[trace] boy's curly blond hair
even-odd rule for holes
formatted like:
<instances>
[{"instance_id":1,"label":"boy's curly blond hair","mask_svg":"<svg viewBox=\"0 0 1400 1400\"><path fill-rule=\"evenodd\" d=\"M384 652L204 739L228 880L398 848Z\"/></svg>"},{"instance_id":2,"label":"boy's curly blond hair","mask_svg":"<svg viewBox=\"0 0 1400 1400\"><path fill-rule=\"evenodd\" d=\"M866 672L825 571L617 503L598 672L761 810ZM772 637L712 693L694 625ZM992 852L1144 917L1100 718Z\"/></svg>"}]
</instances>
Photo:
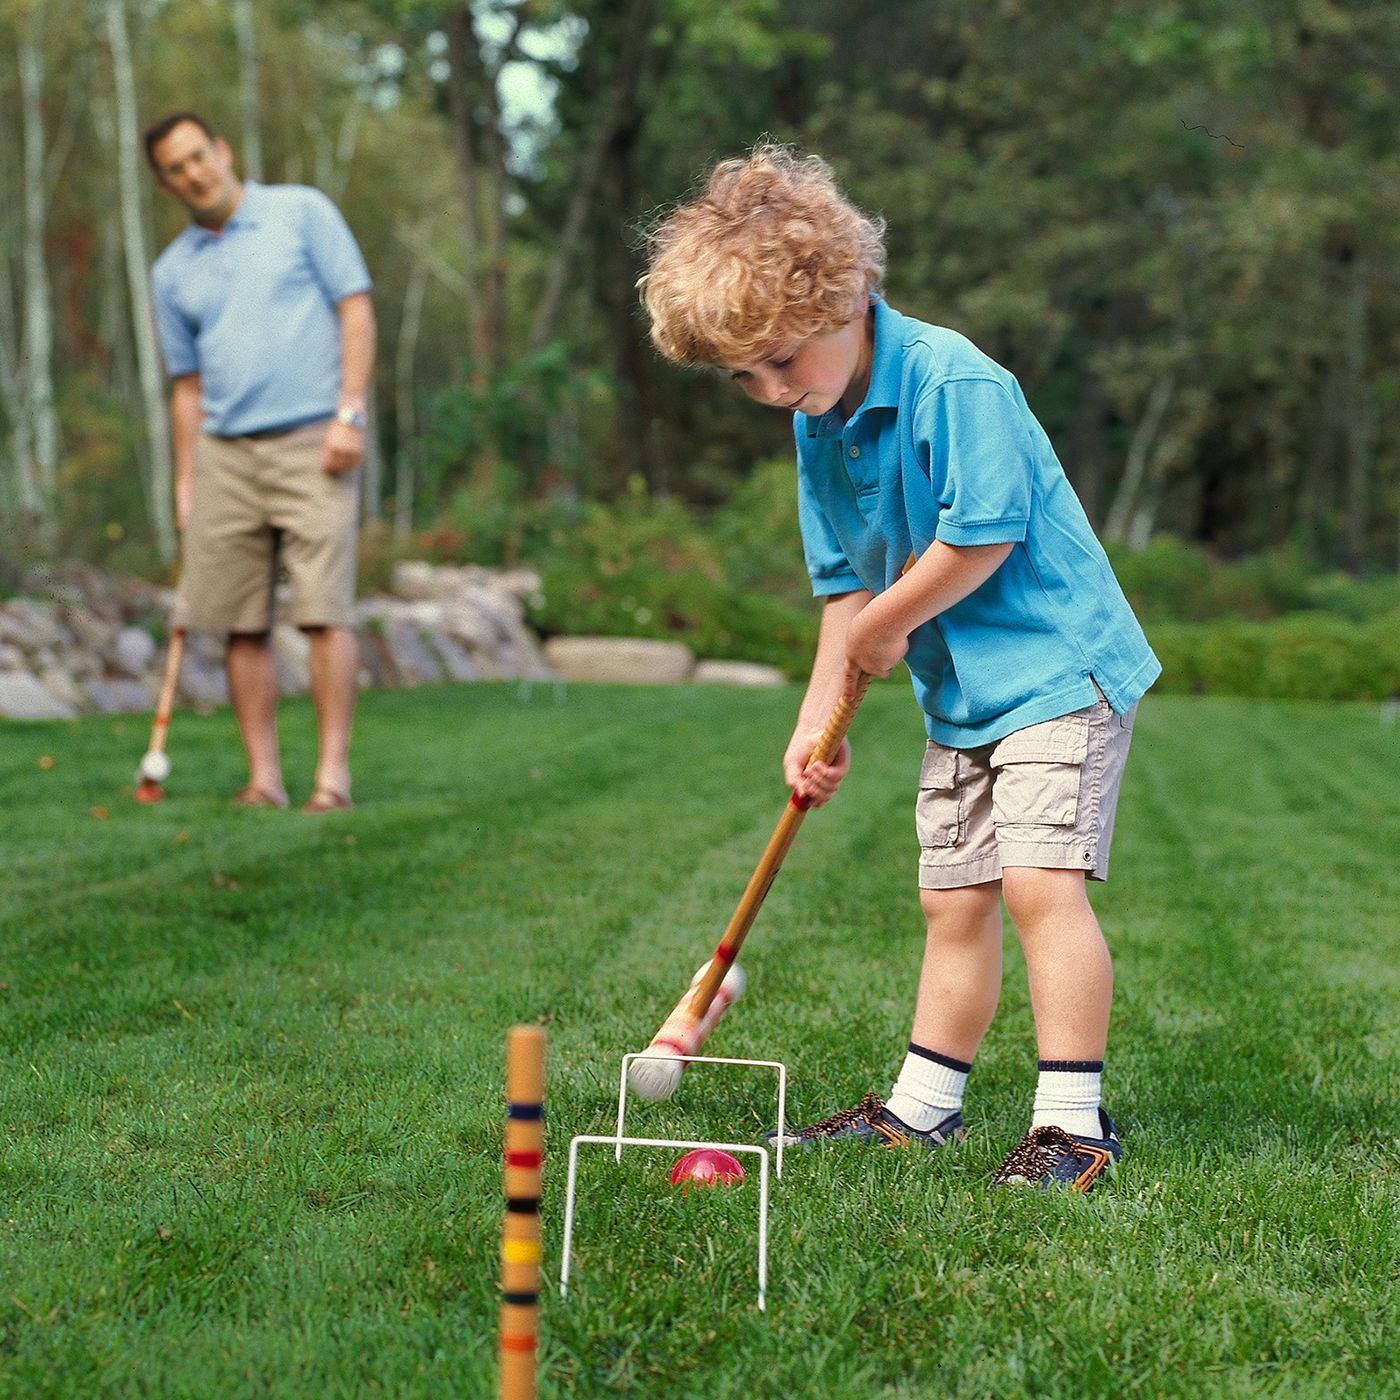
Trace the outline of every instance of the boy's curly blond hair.
<instances>
[{"instance_id":1,"label":"boy's curly blond hair","mask_svg":"<svg viewBox=\"0 0 1400 1400\"><path fill-rule=\"evenodd\" d=\"M664 357L682 364L754 364L777 348L837 328L861 313L871 292L879 290L884 275L883 221L862 215L838 190L828 166L818 155L801 156L782 146L762 143L745 158L726 159L714 168L701 197L674 210L649 231L650 266L638 284L650 318L652 340Z\"/></svg>"}]
</instances>

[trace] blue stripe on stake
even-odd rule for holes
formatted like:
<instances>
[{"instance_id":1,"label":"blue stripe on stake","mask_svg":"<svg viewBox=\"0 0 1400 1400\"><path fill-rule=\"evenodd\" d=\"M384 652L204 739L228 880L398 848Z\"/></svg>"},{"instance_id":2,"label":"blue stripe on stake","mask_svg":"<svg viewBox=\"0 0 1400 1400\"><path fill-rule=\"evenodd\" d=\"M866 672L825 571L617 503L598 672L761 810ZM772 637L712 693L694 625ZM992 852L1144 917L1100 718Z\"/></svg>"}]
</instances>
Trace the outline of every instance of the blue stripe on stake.
<instances>
[{"instance_id":1,"label":"blue stripe on stake","mask_svg":"<svg viewBox=\"0 0 1400 1400\"><path fill-rule=\"evenodd\" d=\"M542 1121L544 1117L543 1104L517 1104L513 1103L508 1106L508 1117L515 1120L530 1121Z\"/></svg>"}]
</instances>

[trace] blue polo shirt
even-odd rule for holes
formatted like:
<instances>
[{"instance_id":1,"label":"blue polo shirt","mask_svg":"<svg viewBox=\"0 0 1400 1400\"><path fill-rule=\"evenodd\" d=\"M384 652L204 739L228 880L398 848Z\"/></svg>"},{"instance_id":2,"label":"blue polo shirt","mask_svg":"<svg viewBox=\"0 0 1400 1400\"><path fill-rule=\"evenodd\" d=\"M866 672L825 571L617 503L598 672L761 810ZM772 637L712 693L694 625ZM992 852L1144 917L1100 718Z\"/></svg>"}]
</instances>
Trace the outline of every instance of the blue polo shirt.
<instances>
[{"instance_id":1,"label":"blue polo shirt","mask_svg":"<svg viewBox=\"0 0 1400 1400\"><path fill-rule=\"evenodd\" d=\"M990 580L912 633L906 659L930 737L947 746L971 748L1096 702L1095 681L1114 710L1122 713L1141 697L1161 670L1047 438L1013 376L953 330L921 323L876 300L871 379L863 404L844 422L839 408L819 417L795 413L800 526L808 569L817 597L865 589L878 594L894 583L911 551L921 555L935 538L955 547L1011 543L1015 547Z\"/></svg>"},{"instance_id":2,"label":"blue polo shirt","mask_svg":"<svg viewBox=\"0 0 1400 1400\"><path fill-rule=\"evenodd\" d=\"M331 199L313 188L290 185L265 186L245 180L242 199L230 220L217 233L193 222L170 243L153 266L152 282L156 324L168 375L175 377L197 372L201 376L202 432L228 437L294 426L334 415L341 385L339 301L371 288L371 279L353 236Z\"/></svg>"}]
</instances>

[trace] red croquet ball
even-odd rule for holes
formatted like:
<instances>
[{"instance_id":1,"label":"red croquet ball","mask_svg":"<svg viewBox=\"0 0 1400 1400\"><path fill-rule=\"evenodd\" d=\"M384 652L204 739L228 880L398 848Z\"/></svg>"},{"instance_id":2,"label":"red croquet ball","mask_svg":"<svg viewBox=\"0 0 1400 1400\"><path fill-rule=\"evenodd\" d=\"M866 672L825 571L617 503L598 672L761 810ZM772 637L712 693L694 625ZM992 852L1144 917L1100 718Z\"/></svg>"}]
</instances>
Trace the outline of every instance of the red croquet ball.
<instances>
[{"instance_id":1,"label":"red croquet ball","mask_svg":"<svg viewBox=\"0 0 1400 1400\"><path fill-rule=\"evenodd\" d=\"M744 1168L733 1155L718 1149L704 1148L688 1152L675 1163L670 1174L670 1182L685 1189L692 1185L712 1186L741 1184L745 1178Z\"/></svg>"}]
</instances>

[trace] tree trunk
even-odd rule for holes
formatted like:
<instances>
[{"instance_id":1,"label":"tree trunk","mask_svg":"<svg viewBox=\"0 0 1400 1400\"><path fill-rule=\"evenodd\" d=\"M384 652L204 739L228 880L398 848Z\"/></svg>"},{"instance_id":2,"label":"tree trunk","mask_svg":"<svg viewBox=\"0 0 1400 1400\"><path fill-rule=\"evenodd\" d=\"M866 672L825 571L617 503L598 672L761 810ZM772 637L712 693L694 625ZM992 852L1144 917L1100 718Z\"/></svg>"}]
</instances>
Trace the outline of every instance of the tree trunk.
<instances>
[{"instance_id":1,"label":"tree trunk","mask_svg":"<svg viewBox=\"0 0 1400 1400\"><path fill-rule=\"evenodd\" d=\"M1344 567L1355 573L1365 566L1369 518L1369 495L1373 450L1373 409L1365 376L1367 353L1367 316L1370 290L1365 263L1357 256L1347 267L1342 310L1344 415L1341 428L1345 465L1342 508L1342 551Z\"/></svg>"},{"instance_id":2,"label":"tree trunk","mask_svg":"<svg viewBox=\"0 0 1400 1400\"><path fill-rule=\"evenodd\" d=\"M1102 500L1106 467L1103 434L1107 403L1102 381L1090 370L1081 385L1070 428L1070 445L1068 474L1089 520L1097 527L1102 523Z\"/></svg>"},{"instance_id":3,"label":"tree trunk","mask_svg":"<svg viewBox=\"0 0 1400 1400\"><path fill-rule=\"evenodd\" d=\"M247 178L263 181L263 169L259 130L259 90L255 18L252 0L232 0L232 15L237 44L239 73L239 89L242 124L242 170Z\"/></svg>"},{"instance_id":4,"label":"tree trunk","mask_svg":"<svg viewBox=\"0 0 1400 1400\"><path fill-rule=\"evenodd\" d=\"M16 509L29 522L38 523L41 514L42 502L35 477L29 421L21 373L21 356L8 258L0 257L0 396L9 430L9 453L14 479L3 484L5 507Z\"/></svg>"},{"instance_id":5,"label":"tree trunk","mask_svg":"<svg viewBox=\"0 0 1400 1400\"><path fill-rule=\"evenodd\" d=\"M52 298L45 256L47 203L43 100L42 3L35 3L23 31L18 54L23 125L23 232L21 258L24 309L20 365L20 381L32 457L38 521L42 547L51 547L59 449L52 375L53 345Z\"/></svg>"},{"instance_id":6,"label":"tree trunk","mask_svg":"<svg viewBox=\"0 0 1400 1400\"><path fill-rule=\"evenodd\" d=\"M1149 395L1148 402L1130 441L1123 476L1108 513L1104 529L1105 538L1111 542L1125 542L1154 462L1161 426L1175 390L1175 372L1169 371L1156 380Z\"/></svg>"},{"instance_id":7,"label":"tree trunk","mask_svg":"<svg viewBox=\"0 0 1400 1400\"><path fill-rule=\"evenodd\" d=\"M462 205L462 231L468 271L464 304L472 356L471 381L474 388L484 388L485 373L493 358L483 306L480 273L479 197L475 131L475 74L479 64L479 52L469 6L461 5L449 11L444 25L448 39L449 75L447 84L453 135L453 145Z\"/></svg>"},{"instance_id":8,"label":"tree trunk","mask_svg":"<svg viewBox=\"0 0 1400 1400\"><path fill-rule=\"evenodd\" d=\"M416 245L406 287L395 356L395 456L396 480L394 534L396 539L405 540L412 529L414 438L416 434L416 412L414 402L414 364L429 273L428 260ZM425 245L430 234L430 219L418 230L417 245Z\"/></svg>"},{"instance_id":9,"label":"tree trunk","mask_svg":"<svg viewBox=\"0 0 1400 1400\"><path fill-rule=\"evenodd\" d=\"M614 80L608 87L603 110L594 127L593 139L576 176L571 199L532 326L530 348L539 349L556 334L564 288L596 196L608 150L629 115L641 78L653 8L653 0L633 0L628 11Z\"/></svg>"},{"instance_id":10,"label":"tree trunk","mask_svg":"<svg viewBox=\"0 0 1400 1400\"><path fill-rule=\"evenodd\" d=\"M112 58L116 108L117 169L121 223L142 399L147 425L152 522L161 559L169 563L177 555L172 504L172 460L170 426L163 394L163 379L155 339L147 271L148 263L145 232L142 220L140 173L137 163L139 144L132 62L123 0L105 0L106 29Z\"/></svg>"}]
</instances>

